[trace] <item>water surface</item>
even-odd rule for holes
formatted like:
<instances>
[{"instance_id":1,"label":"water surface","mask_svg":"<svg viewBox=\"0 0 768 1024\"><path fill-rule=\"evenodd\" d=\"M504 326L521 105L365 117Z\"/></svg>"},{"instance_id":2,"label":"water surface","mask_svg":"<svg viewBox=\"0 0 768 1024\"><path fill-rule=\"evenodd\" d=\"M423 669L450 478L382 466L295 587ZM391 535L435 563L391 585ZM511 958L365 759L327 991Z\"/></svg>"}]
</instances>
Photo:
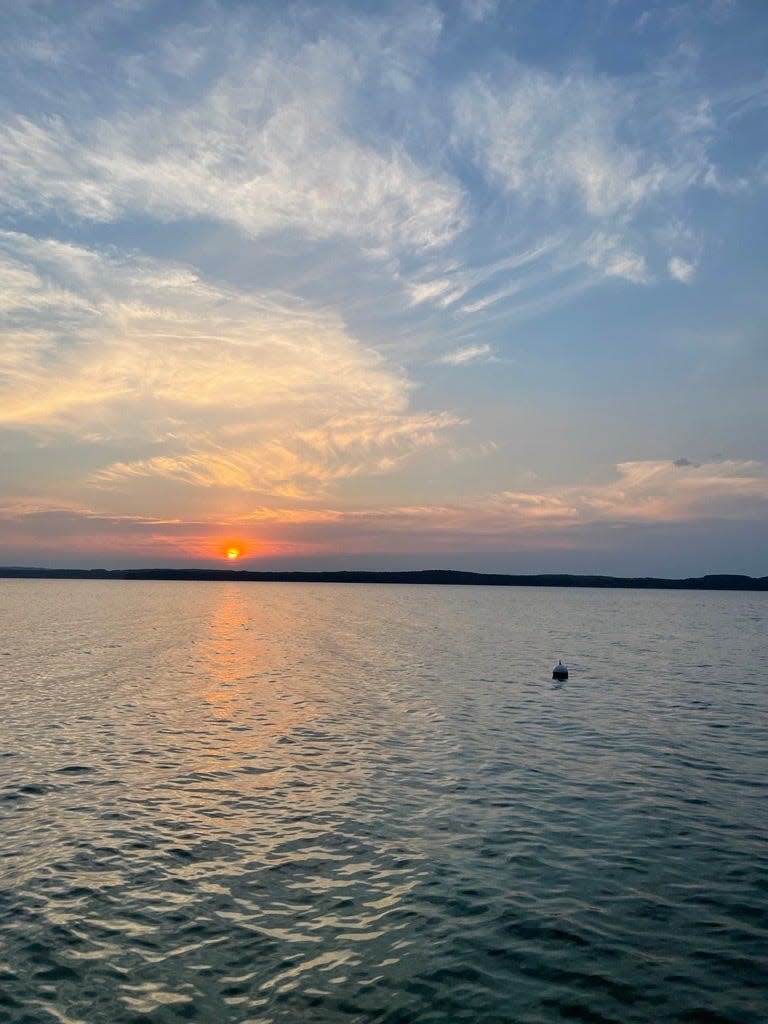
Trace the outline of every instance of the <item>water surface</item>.
<instances>
[{"instance_id":1,"label":"water surface","mask_svg":"<svg viewBox=\"0 0 768 1024\"><path fill-rule=\"evenodd\" d=\"M2 580L0 584L0 820L0 1018L10 1024L160 1022L437 1024L576 1021L764 1022L766 1005L768 884L765 639L768 629L768 594L358 585ZM551 680L551 667L561 655L572 671L566 684Z\"/></svg>"}]
</instances>

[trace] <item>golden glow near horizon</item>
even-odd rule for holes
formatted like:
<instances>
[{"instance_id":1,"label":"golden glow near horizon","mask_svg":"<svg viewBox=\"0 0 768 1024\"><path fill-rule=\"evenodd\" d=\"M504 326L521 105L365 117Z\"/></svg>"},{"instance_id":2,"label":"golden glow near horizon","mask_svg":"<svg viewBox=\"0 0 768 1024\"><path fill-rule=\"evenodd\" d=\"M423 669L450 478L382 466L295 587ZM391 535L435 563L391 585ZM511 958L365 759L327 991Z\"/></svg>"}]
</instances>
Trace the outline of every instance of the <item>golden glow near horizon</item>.
<instances>
[{"instance_id":1,"label":"golden glow near horizon","mask_svg":"<svg viewBox=\"0 0 768 1024\"><path fill-rule=\"evenodd\" d=\"M225 539L219 539L215 546L216 557L222 559L229 561L235 561L244 557L247 553L250 554L253 552L253 547L249 542L241 540ZM209 558L212 553L210 547L206 553Z\"/></svg>"}]
</instances>

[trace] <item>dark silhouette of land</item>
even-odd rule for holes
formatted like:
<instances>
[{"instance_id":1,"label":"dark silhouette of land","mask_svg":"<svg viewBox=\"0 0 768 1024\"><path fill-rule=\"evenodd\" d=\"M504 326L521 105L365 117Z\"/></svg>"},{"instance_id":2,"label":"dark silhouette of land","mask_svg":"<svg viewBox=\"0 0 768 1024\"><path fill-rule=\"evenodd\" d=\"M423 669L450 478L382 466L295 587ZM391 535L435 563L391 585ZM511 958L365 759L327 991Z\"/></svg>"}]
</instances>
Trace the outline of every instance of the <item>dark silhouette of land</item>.
<instances>
[{"instance_id":1,"label":"dark silhouette of land","mask_svg":"<svg viewBox=\"0 0 768 1024\"><path fill-rule=\"evenodd\" d=\"M451 570L389 571L266 572L242 570L206 569L65 569L10 567L0 567L0 578L44 579L206 581L327 583L420 584L491 586L624 588L639 589L712 590L768 591L768 577L753 577L741 575L706 575L702 577L679 579L648 577L627 578L607 576L560 574L527 575L489 574Z\"/></svg>"}]
</instances>

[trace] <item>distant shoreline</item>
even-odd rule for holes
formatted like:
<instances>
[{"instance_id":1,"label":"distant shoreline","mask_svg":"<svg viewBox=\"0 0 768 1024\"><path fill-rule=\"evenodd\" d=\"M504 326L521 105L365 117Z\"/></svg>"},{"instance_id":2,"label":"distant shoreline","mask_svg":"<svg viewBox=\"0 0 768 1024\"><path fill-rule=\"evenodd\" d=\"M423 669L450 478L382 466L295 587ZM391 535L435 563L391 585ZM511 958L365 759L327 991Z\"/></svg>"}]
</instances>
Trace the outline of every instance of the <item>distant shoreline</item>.
<instances>
[{"instance_id":1,"label":"distant shoreline","mask_svg":"<svg viewBox=\"0 0 768 1024\"><path fill-rule=\"evenodd\" d=\"M647 589L768 591L768 578L723 574L681 579L669 579L654 577L620 577L593 575L555 574L522 575L477 573L453 570L377 571L275 572L214 569L128 569L124 570L0 567L0 578L21 579L72 579L95 580L271 582L308 583L344 583L526 587L586 587L608 589Z\"/></svg>"}]
</instances>

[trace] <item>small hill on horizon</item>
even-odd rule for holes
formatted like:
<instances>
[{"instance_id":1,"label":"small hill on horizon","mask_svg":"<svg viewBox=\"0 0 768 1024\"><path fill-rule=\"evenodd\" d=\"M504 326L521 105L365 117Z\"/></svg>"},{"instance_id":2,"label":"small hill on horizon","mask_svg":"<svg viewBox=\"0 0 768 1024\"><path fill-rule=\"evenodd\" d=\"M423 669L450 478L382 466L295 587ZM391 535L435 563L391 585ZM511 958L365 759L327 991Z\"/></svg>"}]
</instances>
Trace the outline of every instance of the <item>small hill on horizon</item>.
<instances>
[{"instance_id":1,"label":"small hill on horizon","mask_svg":"<svg viewBox=\"0 0 768 1024\"><path fill-rule=\"evenodd\" d=\"M220 569L60 569L40 567L0 567L0 578L18 579L153 580L161 581L353 583L384 584L573 587L644 589L735 590L768 591L768 577L754 577L736 574L715 574L677 579L657 577L626 577L568 574L493 574L444 569L397 571L263 571Z\"/></svg>"}]
</instances>

